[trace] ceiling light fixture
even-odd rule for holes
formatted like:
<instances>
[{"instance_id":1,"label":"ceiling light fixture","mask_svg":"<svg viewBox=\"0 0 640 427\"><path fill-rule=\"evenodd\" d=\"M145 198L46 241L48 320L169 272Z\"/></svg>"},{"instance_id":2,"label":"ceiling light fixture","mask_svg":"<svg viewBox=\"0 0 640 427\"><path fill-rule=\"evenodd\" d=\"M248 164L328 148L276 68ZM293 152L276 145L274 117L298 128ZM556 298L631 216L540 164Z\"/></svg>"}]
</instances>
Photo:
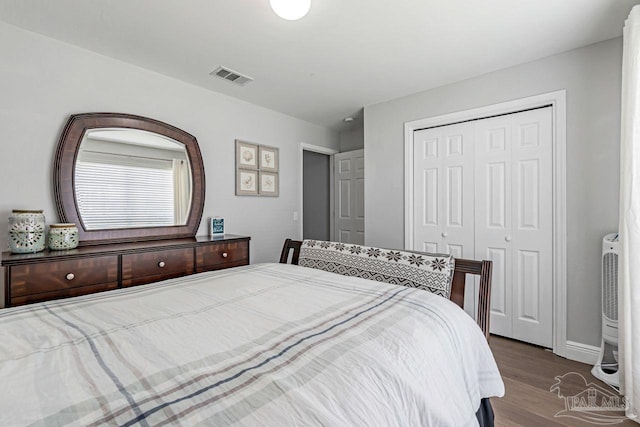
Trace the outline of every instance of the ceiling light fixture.
<instances>
[{"instance_id":1,"label":"ceiling light fixture","mask_svg":"<svg viewBox=\"0 0 640 427\"><path fill-rule=\"evenodd\" d=\"M273 10L277 15L286 20L297 20L305 16L309 11L311 4L311 0L270 0L270 4Z\"/></svg>"},{"instance_id":2,"label":"ceiling light fixture","mask_svg":"<svg viewBox=\"0 0 640 427\"><path fill-rule=\"evenodd\" d=\"M354 120L354 118L352 117L347 117L342 120L346 123L353 122Z\"/></svg>"}]
</instances>

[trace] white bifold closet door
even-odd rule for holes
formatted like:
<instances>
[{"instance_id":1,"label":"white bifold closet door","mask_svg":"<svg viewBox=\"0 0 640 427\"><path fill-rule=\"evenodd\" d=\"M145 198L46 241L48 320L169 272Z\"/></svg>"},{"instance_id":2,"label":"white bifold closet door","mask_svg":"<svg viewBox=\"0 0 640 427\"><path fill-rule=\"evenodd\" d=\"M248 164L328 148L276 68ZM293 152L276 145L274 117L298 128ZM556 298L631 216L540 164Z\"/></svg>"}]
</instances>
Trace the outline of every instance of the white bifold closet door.
<instances>
[{"instance_id":1,"label":"white bifold closet door","mask_svg":"<svg viewBox=\"0 0 640 427\"><path fill-rule=\"evenodd\" d=\"M551 107L517 113L414 132L414 250L451 253L458 257L493 260L490 332L547 347L552 347L552 310L553 304L552 263L552 132ZM470 281L465 296L465 311L476 317L476 284Z\"/></svg>"},{"instance_id":2,"label":"white bifold closet door","mask_svg":"<svg viewBox=\"0 0 640 427\"><path fill-rule=\"evenodd\" d=\"M547 347L552 347L552 314L553 302L552 269L552 133L551 107L477 121L475 125L476 169L475 187L476 191L476 258L493 260L491 311L491 332Z\"/></svg>"},{"instance_id":3,"label":"white bifold closet door","mask_svg":"<svg viewBox=\"0 0 640 427\"><path fill-rule=\"evenodd\" d=\"M422 130L414 133L414 245L413 249L426 252L452 254L456 257L473 259L475 255L474 240L474 130L472 122L458 124ZM476 302L474 298L475 284L474 280L469 280L465 293L465 309L472 317L476 311Z\"/></svg>"}]
</instances>

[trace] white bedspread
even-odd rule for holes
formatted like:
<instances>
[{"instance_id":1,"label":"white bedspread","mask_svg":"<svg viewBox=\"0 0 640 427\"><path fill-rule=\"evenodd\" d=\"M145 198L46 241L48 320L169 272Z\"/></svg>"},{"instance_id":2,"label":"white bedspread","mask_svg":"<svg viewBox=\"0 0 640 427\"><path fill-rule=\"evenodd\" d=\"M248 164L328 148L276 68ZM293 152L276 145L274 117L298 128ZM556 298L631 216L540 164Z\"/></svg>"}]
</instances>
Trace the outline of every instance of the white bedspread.
<instances>
[{"instance_id":1,"label":"white bedspread","mask_svg":"<svg viewBox=\"0 0 640 427\"><path fill-rule=\"evenodd\" d=\"M214 425L285 426L302 425L345 426L477 426L475 414L482 397L503 396L504 387L491 352L479 328L460 308L443 298L423 291L284 264L262 264L190 276L150 285L0 311L0 426L39 425L45 426L88 425Z\"/></svg>"}]
</instances>

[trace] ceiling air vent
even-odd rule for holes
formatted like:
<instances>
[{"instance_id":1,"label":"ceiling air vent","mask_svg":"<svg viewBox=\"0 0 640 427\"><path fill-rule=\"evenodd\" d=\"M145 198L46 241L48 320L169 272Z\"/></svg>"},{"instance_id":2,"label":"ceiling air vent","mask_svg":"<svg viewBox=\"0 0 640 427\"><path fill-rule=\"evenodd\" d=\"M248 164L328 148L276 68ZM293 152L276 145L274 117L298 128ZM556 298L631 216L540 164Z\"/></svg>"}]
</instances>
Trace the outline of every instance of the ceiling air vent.
<instances>
[{"instance_id":1,"label":"ceiling air vent","mask_svg":"<svg viewBox=\"0 0 640 427\"><path fill-rule=\"evenodd\" d=\"M253 81L253 78L241 74L237 72L227 68L223 67L219 67L211 72L210 75L219 77L234 83L238 85L243 86L252 81Z\"/></svg>"}]
</instances>

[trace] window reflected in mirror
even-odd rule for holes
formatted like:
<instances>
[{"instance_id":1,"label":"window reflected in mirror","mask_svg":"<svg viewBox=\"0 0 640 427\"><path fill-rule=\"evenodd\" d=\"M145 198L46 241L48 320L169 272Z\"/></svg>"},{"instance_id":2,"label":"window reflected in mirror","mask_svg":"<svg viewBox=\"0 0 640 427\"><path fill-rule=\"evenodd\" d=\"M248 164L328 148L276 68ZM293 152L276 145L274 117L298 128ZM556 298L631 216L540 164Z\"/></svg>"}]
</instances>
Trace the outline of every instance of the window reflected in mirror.
<instances>
[{"instance_id":1,"label":"window reflected in mirror","mask_svg":"<svg viewBox=\"0 0 640 427\"><path fill-rule=\"evenodd\" d=\"M101 128L87 131L80 145L75 166L74 189L79 214L86 230L97 230L185 225L189 215L192 197L192 175L185 145L165 136L137 129Z\"/></svg>"}]
</instances>

